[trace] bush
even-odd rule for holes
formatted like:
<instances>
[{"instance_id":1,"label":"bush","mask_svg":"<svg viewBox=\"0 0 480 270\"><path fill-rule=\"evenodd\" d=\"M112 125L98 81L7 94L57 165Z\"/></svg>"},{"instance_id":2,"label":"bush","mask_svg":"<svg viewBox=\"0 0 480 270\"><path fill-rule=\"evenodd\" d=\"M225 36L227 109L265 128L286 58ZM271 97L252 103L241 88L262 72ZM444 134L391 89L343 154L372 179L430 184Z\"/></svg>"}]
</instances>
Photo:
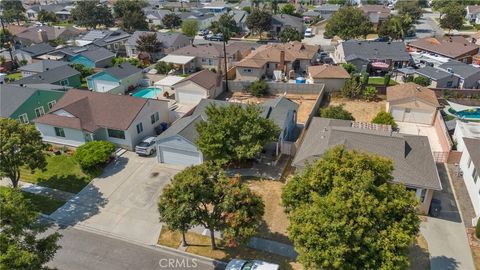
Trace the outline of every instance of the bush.
<instances>
[{"instance_id":1,"label":"bush","mask_svg":"<svg viewBox=\"0 0 480 270\"><path fill-rule=\"evenodd\" d=\"M378 92L376 88L377 87L366 87L364 91L363 92L363 98L368 101L372 101L376 100Z\"/></svg>"},{"instance_id":2,"label":"bush","mask_svg":"<svg viewBox=\"0 0 480 270\"><path fill-rule=\"evenodd\" d=\"M480 239L480 218L477 222L476 228L475 231L475 236Z\"/></svg>"},{"instance_id":3,"label":"bush","mask_svg":"<svg viewBox=\"0 0 480 270\"><path fill-rule=\"evenodd\" d=\"M79 163L82 169L88 172L94 171L102 166L108 162L112 154L115 150L115 146L113 143L106 141L93 141L85 143L83 146L78 147L74 155L75 158Z\"/></svg>"},{"instance_id":4,"label":"bush","mask_svg":"<svg viewBox=\"0 0 480 270\"><path fill-rule=\"evenodd\" d=\"M341 66L350 74L354 74L356 71L356 66L351 63L343 63Z\"/></svg>"},{"instance_id":5,"label":"bush","mask_svg":"<svg viewBox=\"0 0 480 270\"><path fill-rule=\"evenodd\" d=\"M419 76L415 78L414 77L413 82L417 84L425 87L430 85L431 84L431 80L428 78L423 76Z\"/></svg>"},{"instance_id":6,"label":"bush","mask_svg":"<svg viewBox=\"0 0 480 270\"><path fill-rule=\"evenodd\" d=\"M390 125L395 129L398 127L393 117L390 113L383 111L381 111L373 118L372 123L379 124Z\"/></svg>"},{"instance_id":7,"label":"bush","mask_svg":"<svg viewBox=\"0 0 480 270\"><path fill-rule=\"evenodd\" d=\"M254 82L249 86L248 92L249 91L253 96L257 97L260 97L265 96L268 92L268 84L263 80L259 80Z\"/></svg>"},{"instance_id":8,"label":"bush","mask_svg":"<svg viewBox=\"0 0 480 270\"><path fill-rule=\"evenodd\" d=\"M347 111L343 108L343 104L341 105L333 106L329 106L325 108L321 108L320 111L320 117L335 119L351 120L353 121L355 120L351 113Z\"/></svg>"},{"instance_id":9,"label":"bush","mask_svg":"<svg viewBox=\"0 0 480 270\"><path fill-rule=\"evenodd\" d=\"M346 80L344 85L341 90L342 96L348 98L352 98L350 99L357 98L361 93L361 87L358 81L359 81L359 77L357 76L356 76L354 78Z\"/></svg>"}]
</instances>

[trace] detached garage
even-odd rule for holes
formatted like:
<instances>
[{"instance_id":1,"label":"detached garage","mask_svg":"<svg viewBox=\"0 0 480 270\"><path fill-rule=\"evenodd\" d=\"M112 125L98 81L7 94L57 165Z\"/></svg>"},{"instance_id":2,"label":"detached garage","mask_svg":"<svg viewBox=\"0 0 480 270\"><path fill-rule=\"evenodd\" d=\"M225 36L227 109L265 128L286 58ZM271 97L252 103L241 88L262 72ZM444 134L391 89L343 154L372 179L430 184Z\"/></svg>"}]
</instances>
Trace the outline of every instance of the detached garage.
<instances>
[{"instance_id":1,"label":"detached garage","mask_svg":"<svg viewBox=\"0 0 480 270\"><path fill-rule=\"evenodd\" d=\"M195 105L199 103L201 99L205 99L208 98L213 99L219 95L222 91L222 87L220 82L220 78L218 74L207 70L203 70L195 73L174 85L175 93L175 98L178 103L183 104L191 104Z\"/></svg>"},{"instance_id":2,"label":"detached garage","mask_svg":"<svg viewBox=\"0 0 480 270\"><path fill-rule=\"evenodd\" d=\"M437 111L440 106L434 91L416 84L414 83L408 83L404 84L401 84L387 88L387 102L386 109L394 118L398 122L408 122L428 125L432 125L436 116Z\"/></svg>"},{"instance_id":3,"label":"detached garage","mask_svg":"<svg viewBox=\"0 0 480 270\"><path fill-rule=\"evenodd\" d=\"M203 156L194 143L195 139L197 135L196 130L196 123L202 119L200 115L196 117L190 116L178 120L169 128L157 137L157 157L159 162L162 163L187 166L201 164L203 161Z\"/></svg>"}]
</instances>

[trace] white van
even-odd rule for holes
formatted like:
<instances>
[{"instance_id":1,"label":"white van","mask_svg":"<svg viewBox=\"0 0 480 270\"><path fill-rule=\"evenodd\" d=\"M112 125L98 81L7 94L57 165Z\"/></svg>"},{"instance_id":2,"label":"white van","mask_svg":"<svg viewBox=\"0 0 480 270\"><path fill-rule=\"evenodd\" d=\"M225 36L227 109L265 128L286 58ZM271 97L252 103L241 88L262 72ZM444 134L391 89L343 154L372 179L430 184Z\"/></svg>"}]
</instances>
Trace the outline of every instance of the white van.
<instances>
[{"instance_id":1,"label":"white van","mask_svg":"<svg viewBox=\"0 0 480 270\"><path fill-rule=\"evenodd\" d=\"M312 28L307 28L304 33L304 37L313 37L313 33Z\"/></svg>"},{"instance_id":2,"label":"white van","mask_svg":"<svg viewBox=\"0 0 480 270\"><path fill-rule=\"evenodd\" d=\"M269 263L259 260L248 261L240 259L232 259L227 265L225 269L226 270L254 270L279 270L279 265L275 264Z\"/></svg>"}]
</instances>

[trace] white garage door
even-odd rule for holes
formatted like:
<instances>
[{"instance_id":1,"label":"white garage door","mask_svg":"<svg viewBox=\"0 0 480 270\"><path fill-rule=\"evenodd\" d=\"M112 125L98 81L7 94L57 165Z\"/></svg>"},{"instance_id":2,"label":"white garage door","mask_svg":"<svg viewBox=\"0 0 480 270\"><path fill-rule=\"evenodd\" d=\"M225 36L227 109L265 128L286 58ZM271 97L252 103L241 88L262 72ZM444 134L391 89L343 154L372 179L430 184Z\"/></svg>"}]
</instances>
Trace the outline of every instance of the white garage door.
<instances>
[{"instance_id":1,"label":"white garage door","mask_svg":"<svg viewBox=\"0 0 480 270\"><path fill-rule=\"evenodd\" d=\"M398 108L394 107L393 109L392 107L391 113L393 117L396 121L402 122L403 121L404 113L404 109L402 108Z\"/></svg>"},{"instance_id":2,"label":"white garage door","mask_svg":"<svg viewBox=\"0 0 480 270\"><path fill-rule=\"evenodd\" d=\"M106 92L118 86L118 84L117 82L113 82L100 80L96 80L95 83L96 87L95 88L97 92Z\"/></svg>"},{"instance_id":3,"label":"white garage door","mask_svg":"<svg viewBox=\"0 0 480 270\"><path fill-rule=\"evenodd\" d=\"M432 112L420 110L409 110L411 111L406 110L404 116L404 121L407 122L417 123L424 124L428 124L428 125L432 124Z\"/></svg>"},{"instance_id":4,"label":"white garage door","mask_svg":"<svg viewBox=\"0 0 480 270\"><path fill-rule=\"evenodd\" d=\"M177 91L176 93L178 96L178 102L184 104L198 104L202 98L205 98L204 95L197 93L192 93Z\"/></svg>"},{"instance_id":5,"label":"white garage door","mask_svg":"<svg viewBox=\"0 0 480 270\"><path fill-rule=\"evenodd\" d=\"M201 159L200 154L199 152L195 152L176 149L169 148L167 147L162 147L162 146L159 148L160 160L162 163L178 165L196 165L201 163Z\"/></svg>"}]
</instances>

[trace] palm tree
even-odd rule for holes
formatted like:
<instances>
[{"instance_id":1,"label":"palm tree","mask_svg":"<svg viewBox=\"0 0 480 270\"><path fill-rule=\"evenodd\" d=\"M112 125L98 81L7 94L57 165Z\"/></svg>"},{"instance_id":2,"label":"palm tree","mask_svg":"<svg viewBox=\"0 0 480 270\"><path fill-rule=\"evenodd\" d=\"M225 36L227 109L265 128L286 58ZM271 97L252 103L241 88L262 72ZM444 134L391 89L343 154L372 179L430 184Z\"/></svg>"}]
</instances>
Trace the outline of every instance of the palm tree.
<instances>
[{"instance_id":1,"label":"palm tree","mask_svg":"<svg viewBox=\"0 0 480 270\"><path fill-rule=\"evenodd\" d=\"M146 33L141 35L140 35L138 39L137 40L136 48L138 52L142 52L147 54L151 60L153 59L153 55L156 53L160 52L162 49L162 44L157 38L156 33Z\"/></svg>"}]
</instances>

